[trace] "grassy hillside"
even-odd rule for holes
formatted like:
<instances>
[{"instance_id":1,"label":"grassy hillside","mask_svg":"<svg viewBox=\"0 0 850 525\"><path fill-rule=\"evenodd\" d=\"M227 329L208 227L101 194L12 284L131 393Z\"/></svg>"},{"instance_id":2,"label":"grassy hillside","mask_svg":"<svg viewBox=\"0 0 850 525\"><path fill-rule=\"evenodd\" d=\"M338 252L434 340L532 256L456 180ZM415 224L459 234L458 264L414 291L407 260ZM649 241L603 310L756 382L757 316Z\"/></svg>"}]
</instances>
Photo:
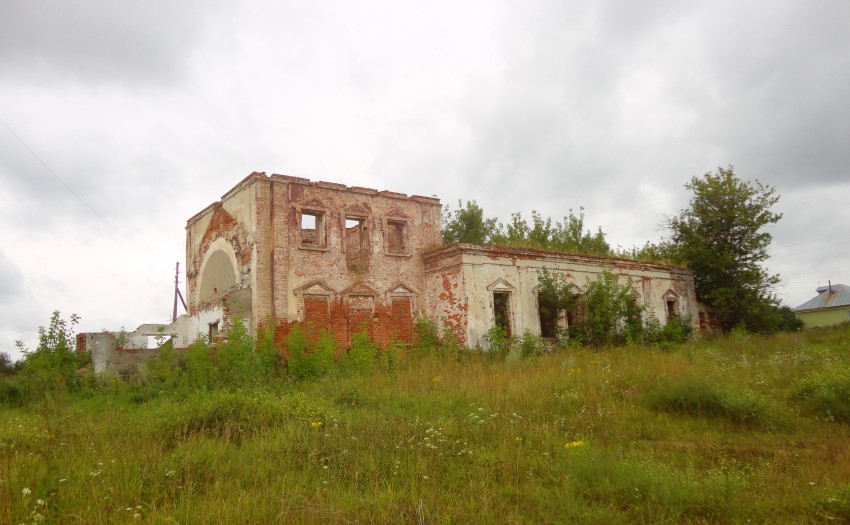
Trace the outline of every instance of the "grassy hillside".
<instances>
[{"instance_id":1,"label":"grassy hillside","mask_svg":"<svg viewBox=\"0 0 850 525\"><path fill-rule=\"evenodd\" d=\"M202 389L145 387L112 380L80 395L54 397L0 411L0 523L589 523L818 523L850 522L850 332L846 328L765 337L745 337L664 347L630 347L605 350L569 349L521 360L499 360L478 354L408 356L391 371L300 381L285 378L248 386Z\"/></svg>"}]
</instances>

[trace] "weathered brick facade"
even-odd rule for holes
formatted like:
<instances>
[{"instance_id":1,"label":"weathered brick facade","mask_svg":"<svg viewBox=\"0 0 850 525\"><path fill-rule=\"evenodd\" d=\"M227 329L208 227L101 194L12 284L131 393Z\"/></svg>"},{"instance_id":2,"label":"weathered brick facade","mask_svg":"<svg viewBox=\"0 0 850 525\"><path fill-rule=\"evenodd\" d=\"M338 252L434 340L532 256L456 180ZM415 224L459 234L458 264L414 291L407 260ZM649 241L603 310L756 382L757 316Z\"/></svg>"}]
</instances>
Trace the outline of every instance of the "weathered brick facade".
<instances>
[{"instance_id":1,"label":"weathered brick facade","mask_svg":"<svg viewBox=\"0 0 850 525\"><path fill-rule=\"evenodd\" d=\"M509 335L520 336L525 332L549 337L575 319L552 317L540 309L538 271L545 268L566 278L579 294L599 274L608 269L635 286L635 299L660 321L676 316L689 316L703 327L708 313L697 304L692 272L682 268L610 258L546 252L538 250L468 245L442 246L440 200L280 175L251 174L211 205L188 220L186 228L186 262L188 313L169 325L143 325L130 334L125 348L117 348L115 333L85 334L79 345L91 349L96 372L110 365L120 369L154 353L141 351L156 335L172 336L175 346L184 347L203 334L212 342L218 341L235 315L244 318L253 332L259 327L274 325L279 342L299 322L314 336L324 329L331 331L341 351L349 344L353 333L364 329L380 347L393 340L412 341L417 314L431 319L442 330L452 330L460 344L472 347L486 346L485 334L494 324L504 327Z\"/></svg>"},{"instance_id":2,"label":"weathered brick facade","mask_svg":"<svg viewBox=\"0 0 850 525\"><path fill-rule=\"evenodd\" d=\"M273 322L283 334L293 322L303 322L316 329L330 329L341 346L347 344L353 332L364 328L379 345L394 339L411 340L414 311L423 308L424 268L421 255L427 247L439 247L441 242L440 205L439 199L309 180L290 176L253 173L224 195L221 200L191 218L187 224L187 265L189 316L197 318L201 333L206 325L220 330L231 314L250 319L253 328Z\"/></svg>"}]
</instances>

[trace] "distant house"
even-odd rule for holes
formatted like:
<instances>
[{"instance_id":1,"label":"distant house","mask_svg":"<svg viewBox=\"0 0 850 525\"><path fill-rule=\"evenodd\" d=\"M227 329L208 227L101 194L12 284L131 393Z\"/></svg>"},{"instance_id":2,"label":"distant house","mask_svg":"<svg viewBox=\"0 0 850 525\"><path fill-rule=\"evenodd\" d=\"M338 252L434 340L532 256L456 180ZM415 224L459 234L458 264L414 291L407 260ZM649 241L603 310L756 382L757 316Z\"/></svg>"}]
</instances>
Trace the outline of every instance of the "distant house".
<instances>
[{"instance_id":1,"label":"distant house","mask_svg":"<svg viewBox=\"0 0 850 525\"><path fill-rule=\"evenodd\" d=\"M839 284L828 285L816 288L818 295L794 309L796 314L803 322L805 327L828 326L850 321L850 286Z\"/></svg>"}]
</instances>

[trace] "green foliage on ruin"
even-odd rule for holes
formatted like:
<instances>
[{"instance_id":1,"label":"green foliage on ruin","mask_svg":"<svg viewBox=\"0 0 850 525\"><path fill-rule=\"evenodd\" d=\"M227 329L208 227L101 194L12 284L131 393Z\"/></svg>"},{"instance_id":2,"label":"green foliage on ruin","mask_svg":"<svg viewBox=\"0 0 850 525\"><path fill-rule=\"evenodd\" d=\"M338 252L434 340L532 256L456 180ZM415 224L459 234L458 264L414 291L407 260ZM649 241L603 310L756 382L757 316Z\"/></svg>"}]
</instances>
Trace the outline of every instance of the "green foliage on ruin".
<instances>
[{"instance_id":1,"label":"green foliage on ruin","mask_svg":"<svg viewBox=\"0 0 850 525\"><path fill-rule=\"evenodd\" d=\"M459 200L457 209L452 212L447 205L443 211L443 239L446 244L462 243L479 244L488 244L499 229L496 219L490 218L485 220L483 210L474 200L466 202L465 206Z\"/></svg>"},{"instance_id":2,"label":"green foliage on ruin","mask_svg":"<svg viewBox=\"0 0 850 525\"><path fill-rule=\"evenodd\" d=\"M63 319L59 311L54 311L47 326L38 329L38 345L35 350L28 350L20 340L17 344L24 356L18 377L24 395L27 399L51 402L68 392L77 392L85 387L87 375L84 370L90 364L90 353L76 351L74 328L79 323L79 316L72 314L68 320Z\"/></svg>"},{"instance_id":3,"label":"green foliage on ruin","mask_svg":"<svg viewBox=\"0 0 850 525\"><path fill-rule=\"evenodd\" d=\"M513 213L509 222L505 225L494 218L485 218L483 209L474 201L467 201L465 207L459 200L457 209L452 212L447 206L443 215L443 239L446 244L459 243L484 244L521 248L528 248L568 253L608 256L612 251L600 227L595 233L585 229L583 207L577 215L571 208L562 221L553 222L551 218L545 218L534 209L531 213L531 224L518 212Z\"/></svg>"},{"instance_id":4,"label":"green foliage on ruin","mask_svg":"<svg viewBox=\"0 0 850 525\"><path fill-rule=\"evenodd\" d=\"M561 274L544 268L538 271L539 293L539 305L542 316L552 316L563 320L567 313L571 313L575 323L560 337L570 344L596 347L631 344L647 344L683 342L689 338L693 329L691 317L672 317L663 325L637 301L638 294L630 280L624 283L610 269L606 269L593 280L587 280L585 293L579 294L575 286Z\"/></svg>"},{"instance_id":5,"label":"green foliage on ruin","mask_svg":"<svg viewBox=\"0 0 850 525\"><path fill-rule=\"evenodd\" d=\"M710 306L724 330L728 331L741 322L752 331L769 331L775 327L777 320L776 312L777 300L772 288L780 281L778 275L769 275L763 265L768 257L768 250L772 237L766 228L780 220L783 214L771 211L780 199L773 187L761 183L741 180L730 166L692 179L684 186L693 193L689 207L669 219L670 249L675 259L693 269L698 300Z\"/></svg>"},{"instance_id":6,"label":"green foliage on ruin","mask_svg":"<svg viewBox=\"0 0 850 525\"><path fill-rule=\"evenodd\" d=\"M301 326L296 324L285 339L285 346L290 354L287 364L290 377L299 380L315 379L329 375L333 372L335 363L336 343L332 333L326 330L320 331L318 339L314 340L307 337Z\"/></svg>"}]
</instances>

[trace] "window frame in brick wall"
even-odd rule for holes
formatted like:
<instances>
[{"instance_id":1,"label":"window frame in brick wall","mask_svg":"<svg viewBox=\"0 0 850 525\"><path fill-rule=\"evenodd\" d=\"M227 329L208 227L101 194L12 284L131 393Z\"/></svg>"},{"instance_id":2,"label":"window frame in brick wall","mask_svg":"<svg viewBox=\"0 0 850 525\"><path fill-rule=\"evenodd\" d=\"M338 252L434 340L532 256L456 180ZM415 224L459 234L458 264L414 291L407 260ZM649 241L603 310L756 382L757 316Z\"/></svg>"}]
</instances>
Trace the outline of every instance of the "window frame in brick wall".
<instances>
[{"instance_id":1,"label":"window frame in brick wall","mask_svg":"<svg viewBox=\"0 0 850 525\"><path fill-rule=\"evenodd\" d=\"M360 215L349 215L344 217L342 236L343 240L342 245L346 260L346 265L349 270L363 272L368 271L370 244L370 237L367 222L368 217ZM354 234L350 232L349 222L354 222L358 223L359 229L359 234L356 243L353 243L351 238ZM356 252L351 249L352 244L356 244L358 248Z\"/></svg>"},{"instance_id":2,"label":"window frame in brick wall","mask_svg":"<svg viewBox=\"0 0 850 525\"><path fill-rule=\"evenodd\" d=\"M663 295L663 300L665 307L665 313L668 320L680 318L680 303L679 296L673 290L669 290Z\"/></svg>"},{"instance_id":3,"label":"window frame in brick wall","mask_svg":"<svg viewBox=\"0 0 850 525\"><path fill-rule=\"evenodd\" d=\"M328 308L327 315L327 319L330 320L330 311L332 302L336 295L335 291L322 280L311 280L293 291L297 299L299 323L307 323L307 302L308 298L314 298L318 297L323 298Z\"/></svg>"},{"instance_id":4,"label":"window frame in brick wall","mask_svg":"<svg viewBox=\"0 0 850 525\"><path fill-rule=\"evenodd\" d=\"M549 311L547 317L541 307L543 290L541 286L536 286L533 291L537 312L537 316L539 323L539 333L541 337L548 338L556 338L559 331L566 329L566 319L565 312Z\"/></svg>"},{"instance_id":5,"label":"window frame in brick wall","mask_svg":"<svg viewBox=\"0 0 850 525\"><path fill-rule=\"evenodd\" d=\"M220 336L221 332L220 328L221 320L219 319L215 321L208 323L208 344L214 344Z\"/></svg>"},{"instance_id":6,"label":"window frame in brick wall","mask_svg":"<svg viewBox=\"0 0 850 525\"><path fill-rule=\"evenodd\" d=\"M327 230L327 222L328 214L326 210L314 208L300 208L298 211L298 224L299 248L303 249L321 251L329 251L328 235ZM305 240L304 230L315 230L316 234L316 238L315 242ZM305 216L310 216L314 218L314 228L304 228L304 224Z\"/></svg>"},{"instance_id":7,"label":"window frame in brick wall","mask_svg":"<svg viewBox=\"0 0 850 525\"><path fill-rule=\"evenodd\" d=\"M503 278L499 278L487 287L489 297L493 326L499 326L504 328L508 337L512 337L516 326L514 316L516 296L516 288Z\"/></svg>"},{"instance_id":8,"label":"window frame in brick wall","mask_svg":"<svg viewBox=\"0 0 850 525\"><path fill-rule=\"evenodd\" d=\"M396 256L411 256L409 233L409 229L410 225L409 221L395 218L389 218L385 220L384 235L384 250L387 255ZM402 245L400 250L394 249L392 245L393 235L393 230L395 227L399 228Z\"/></svg>"},{"instance_id":9,"label":"window frame in brick wall","mask_svg":"<svg viewBox=\"0 0 850 525\"><path fill-rule=\"evenodd\" d=\"M387 296L390 301L391 306L393 299L400 298L408 298L410 303L411 317L414 317L414 312L416 311L417 303L417 292L411 287L402 282L395 282L387 291Z\"/></svg>"}]
</instances>

